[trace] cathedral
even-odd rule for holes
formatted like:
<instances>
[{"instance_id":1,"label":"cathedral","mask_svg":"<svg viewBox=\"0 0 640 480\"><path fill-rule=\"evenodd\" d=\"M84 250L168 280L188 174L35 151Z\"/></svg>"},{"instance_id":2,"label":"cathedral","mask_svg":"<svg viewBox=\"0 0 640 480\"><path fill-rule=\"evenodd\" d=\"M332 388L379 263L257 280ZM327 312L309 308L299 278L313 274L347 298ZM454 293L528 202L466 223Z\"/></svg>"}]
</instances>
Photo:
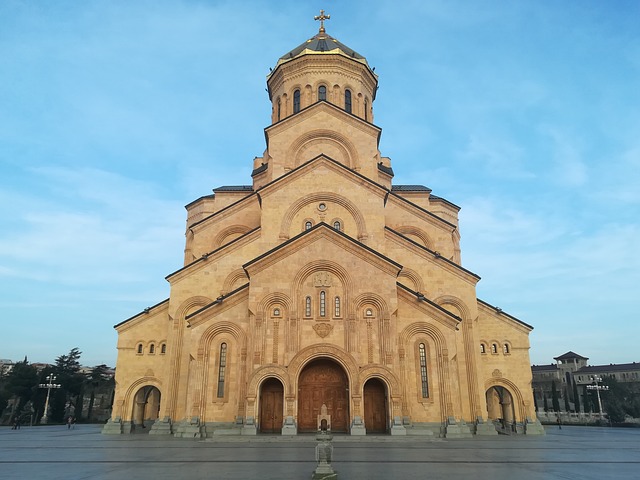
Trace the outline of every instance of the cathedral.
<instances>
[{"instance_id":1,"label":"cathedral","mask_svg":"<svg viewBox=\"0 0 640 480\"><path fill-rule=\"evenodd\" d=\"M102 432L119 434L143 431L193 439L218 435L301 434L318 431L321 424L335 433L354 435L409 435L453 438L480 435L544 433L534 411L528 341L532 327L475 296L479 275L462 267L458 218L459 207L421 185L394 185L392 163L378 149L382 129L373 122L378 79L365 57L326 33L324 21L330 18L321 11L319 33L279 58L267 78L272 123L265 128L266 148L262 156L254 159L250 185L221 186L186 205L184 267L168 275L170 297L114 326L118 333L115 395L112 414Z\"/></svg>"}]
</instances>

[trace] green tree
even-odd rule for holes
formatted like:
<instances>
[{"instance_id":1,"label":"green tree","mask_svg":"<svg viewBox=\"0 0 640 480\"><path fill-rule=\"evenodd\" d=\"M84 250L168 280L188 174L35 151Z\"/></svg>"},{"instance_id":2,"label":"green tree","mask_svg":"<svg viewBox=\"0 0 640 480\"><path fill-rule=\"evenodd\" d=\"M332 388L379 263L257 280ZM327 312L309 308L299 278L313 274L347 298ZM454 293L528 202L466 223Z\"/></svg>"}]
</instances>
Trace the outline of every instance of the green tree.
<instances>
[{"instance_id":1,"label":"green tree","mask_svg":"<svg viewBox=\"0 0 640 480\"><path fill-rule=\"evenodd\" d=\"M67 413L67 407L73 407L75 417L80 419L82 415L82 396L85 378L80 372L80 364L79 360L82 353L76 346L68 354L59 356L56 360L55 366L55 370L58 377L58 382L62 385L61 392L56 394L54 409L57 418L60 413L60 404L64 403L62 417ZM64 402L60 400L64 391Z\"/></svg>"},{"instance_id":2,"label":"green tree","mask_svg":"<svg viewBox=\"0 0 640 480\"><path fill-rule=\"evenodd\" d=\"M87 376L85 384L90 393L90 399L87 412L87 419L90 423L92 421L93 409L96 392L112 381L107 372L109 367L104 364L101 364L93 367L89 375Z\"/></svg>"},{"instance_id":3,"label":"green tree","mask_svg":"<svg viewBox=\"0 0 640 480\"><path fill-rule=\"evenodd\" d=\"M543 393L544 407L545 414L546 412L547 414L549 410L548 403L548 398L546 394L547 393Z\"/></svg>"},{"instance_id":4,"label":"green tree","mask_svg":"<svg viewBox=\"0 0 640 480\"><path fill-rule=\"evenodd\" d=\"M556 412L560 412L560 408L558 392L557 390L555 381L552 381L552 402L553 410Z\"/></svg>"},{"instance_id":5,"label":"green tree","mask_svg":"<svg viewBox=\"0 0 640 480\"><path fill-rule=\"evenodd\" d=\"M575 408L576 413L579 413L581 410L580 406L580 402L577 384L574 381L573 386L573 392Z\"/></svg>"},{"instance_id":6,"label":"green tree","mask_svg":"<svg viewBox=\"0 0 640 480\"><path fill-rule=\"evenodd\" d=\"M5 387L6 393L9 397L15 397L19 400L15 406L14 412L21 412L25 404L30 401L38 389L39 377L37 370L32 364L31 366L25 356L24 361L16 363L10 373L7 375Z\"/></svg>"},{"instance_id":7,"label":"green tree","mask_svg":"<svg viewBox=\"0 0 640 480\"><path fill-rule=\"evenodd\" d=\"M565 410L567 413L570 412L570 404L569 399L568 390L566 387L564 390L564 402Z\"/></svg>"}]
</instances>

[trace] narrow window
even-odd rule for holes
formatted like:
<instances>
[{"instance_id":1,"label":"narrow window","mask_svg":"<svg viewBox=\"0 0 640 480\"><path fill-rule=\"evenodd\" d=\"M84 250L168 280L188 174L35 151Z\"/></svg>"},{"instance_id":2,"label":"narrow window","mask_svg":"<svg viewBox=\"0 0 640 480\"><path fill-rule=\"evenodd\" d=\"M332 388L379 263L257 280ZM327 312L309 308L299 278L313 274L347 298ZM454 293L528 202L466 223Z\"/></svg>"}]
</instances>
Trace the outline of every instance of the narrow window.
<instances>
[{"instance_id":1,"label":"narrow window","mask_svg":"<svg viewBox=\"0 0 640 480\"><path fill-rule=\"evenodd\" d=\"M318 100L326 100L326 86L322 85L318 87Z\"/></svg>"},{"instance_id":2,"label":"narrow window","mask_svg":"<svg viewBox=\"0 0 640 480\"><path fill-rule=\"evenodd\" d=\"M293 107L293 112L297 114L300 110L300 90L295 90L294 94Z\"/></svg>"},{"instance_id":3,"label":"narrow window","mask_svg":"<svg viewBox=\"0 0 640 480\"><path fill-rule=\"evenodd\" d=\"M341 225L340 221L335 221L333 225L334 229L338 231L341 231Z\"/></svg>"},{"instance_id":4,"label":"narrow window","mask_svg":"<svg viewBox=\"0 0 640 480\"><path fill-rule=\"evenodd\" d=\"M311 297L309 296L307 296L305 300L305 316L307 317L311 317L312 312L311 307Z\"/></svg>"},{"instance_id":5,"label":"narrow window","mask_svg":"<svg viewBox=\"0 0 640 480\"><path fill-rule=\"evenodd\" d=\"M137 351L138 354L142 354L143 352L143 346L142 344L138 344Z\"/></svg>"},{"instance_id":6,"label":"narrow window","mask_svg":"<svg viewBox=\"0 0 640 480\"><path fill-rule=\"evenodd\" d=\"M273 316L280 316L280 310L279 308L275 308L273 312Z\"/></svg>"},{"instance_id":7,"label":"narrow window","mask_svg":"<svg viewBox=\"0 0 640 480\"><path fill-rule=\"evenodd\" d=\"M349 113L352 113L352 98L351 91L347 89L346 91L345 89L345 111Z\"/></svg>"},{"instance_id":8,"label":"narrow window","mask_svg":"<svg viewBox=\"0 0 640 480\"><path fill-rule=\"evenodd\" d=\"M281 119L281 102L280 98L278 98L277 105L277 121L280 121Z\"/></svg>"},{"instance_id":9,"label":"narrow window","mask_svg":"<svg viewBox=\"0 0 640 480\"><path fill-rule=\"evenodd\" d=\"M492 344L492 354L496 354L498 353L497 344L493 343L495 344Z\"/></svg>"},{"instance_id":10,"label":"narrow window","mask_svg":"<svg viewBox=\"0 0 640 480\"><path fill-rule=\"evenodd\" d=\"M419 343L419 352L420 370L422 390L422 398L429 398L428 383L427 371L426 358L426 349L424 343Z\"/></svg>"},{"instance_id":11,"label":"narrow window","mask_svg":"<svg viewBox=\"0 0 640 480\"><path fill-rule=\"evenodd\" d=\"M306 223L305 221L305 230L308 230L312 228L312 223L311 221L307 221Z\"/></svg>"},{"instance_id":12,"label":"narrow window","mask_svg":"<svg viewBox=\"0 0 640 480\"><path fill-rule=\"evenodd\" d=\"M165 354L166 352L166 344L163 343L161 346L161 354Z\"/></svg>"},{"instance_id":13,"label":"narrow window","mask_svg":"<svg viewBox=\"0 0 640 480\"><path fill-rule=\"evenodd\" d=\"M336 317L340 317L340 297L336 296L335 298L334 309L334 316Z\"/></svg>"},{"instance_id":14,"label":"narrow window","mask_svg":"<svg viewBox=\"0 0 640 480\"><path fill-rule=\"evenodd\" d=\"M155 345L153 344L151 344L149 348L149 352L150 354L154 354L155 352Z\"/></svg>"},{"instance_id":15,"label":"narrow window","mask_svg":"<svg viewBox=\"0 0 640 480\"><path fill-rule=\"evenodd\" d=\"M485 345L481 343L480 346L480 350L481 354L485 354L486 352L486 350Z\"/></svg>"},{"instance_id":16,"label":"narrow window","mask_svg":"<svg viewBox=\"0 0 640 480\"><path fill-rule=\"evenodd\" d=\"M509 349L509 345L508 344L504 344L503 349L505 354L509 354L510 353Z\"/></svg>"},{"instance_id":17,"label":"narrow window","mask_svg":"<svg viewBox=\"0 0 640 480\"><path fill-rule=\"evenodd\" d=\"M373 316L373 312L372 309L368 308L368 310L367 308L365 314L368 318L369 317Z\"/></svg>"},{"instance_id":18,"label":"narrow window","mask_svg":"<svg viewBox=\"0 0 640 480\"><path fill-rule=\"evenodd\" d=\"M218 380L217 397L222 399L224 396L224 389L225 377L226 365L227 347L227 343L222 343L220 347L219 368Z\"/></svg>"},{"instance_id":19,"label":"narrow window","mask_svg":"<svg viewBox=\"0 0 640 480\"><path fill-rule=\"evenodd\" d=\"M321 290L320 295L320 316L325 318L326 314L326 292Z\"/></svg>"},{"instance_id":20,"label":"narrow window","mask_svg":"<svg viewBox=\"0 0 640 480\"><path fill-rule=\"evenodd\" d=\"M368 99L365 99L364 104L364 117L365 121L369 121L369 104Z\"/></svg>"}]
</instances>

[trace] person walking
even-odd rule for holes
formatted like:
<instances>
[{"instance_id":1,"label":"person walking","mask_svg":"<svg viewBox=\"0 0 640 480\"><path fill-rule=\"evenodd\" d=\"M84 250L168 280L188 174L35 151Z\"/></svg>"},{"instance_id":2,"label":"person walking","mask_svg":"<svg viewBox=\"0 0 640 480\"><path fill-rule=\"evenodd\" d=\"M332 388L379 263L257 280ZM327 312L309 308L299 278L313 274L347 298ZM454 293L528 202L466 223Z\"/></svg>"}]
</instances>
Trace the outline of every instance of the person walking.
<instances>
[{"instance_id":1,"label":"person walking","mask_svg":"<svg viewBox=\"0 0 640 480\"><path fill-rule=\"evenodd\" d=\"M560 430L562 429L562 422L560 417L558 414L557 419L557 423Z\"/></svg>"},{"instance_id":2,"label":"person walking","mask_svg":"<svg viewBox=\"0 0 640 480\"><path fill-rule=\"evenodd\" d=\"M67 420L67 423L68 429L71 429L72 424L72 420L73 420L71 416L69 416Z\"/></svg>"}]
</instances>

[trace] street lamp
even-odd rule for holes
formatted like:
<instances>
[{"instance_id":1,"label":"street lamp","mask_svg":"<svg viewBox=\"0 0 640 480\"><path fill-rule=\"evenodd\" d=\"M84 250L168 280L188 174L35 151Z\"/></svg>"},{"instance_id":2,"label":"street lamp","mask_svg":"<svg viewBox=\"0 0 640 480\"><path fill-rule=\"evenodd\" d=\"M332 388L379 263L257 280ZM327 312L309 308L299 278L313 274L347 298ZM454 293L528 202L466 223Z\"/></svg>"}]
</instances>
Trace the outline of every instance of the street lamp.
<instances>
[{"instance_id":1,"label":"street lamp","mask_svg":"<svg viewBox=\"0 0 640 480\"><path fill-rule=\"evenodd\" d=\"M48 424L48 413L50 393L51 389L56 389L62 386L54 383L57 378L54 374L50 374L46 377L47 383L39 384L39 388L47 388L47 394L43 416L41 420L41 424Z\"/></svg>"},{"instance_id":2,"label":"street lamp","mask_svg":"<svg viewBox=\"0 0 640 480\"><path fill-rule=\"evenodd\" d=\"M603 413L601 400L600 391L608 391L610 386L604 385L599 385L599 382L602 382L602 378L597 376L592 376L591 379L596 385L587 385L587 390L595 390L597 394L598 403L599 407L599 411L600 421L603 417Z\"/></svg>"}]
</instances>

